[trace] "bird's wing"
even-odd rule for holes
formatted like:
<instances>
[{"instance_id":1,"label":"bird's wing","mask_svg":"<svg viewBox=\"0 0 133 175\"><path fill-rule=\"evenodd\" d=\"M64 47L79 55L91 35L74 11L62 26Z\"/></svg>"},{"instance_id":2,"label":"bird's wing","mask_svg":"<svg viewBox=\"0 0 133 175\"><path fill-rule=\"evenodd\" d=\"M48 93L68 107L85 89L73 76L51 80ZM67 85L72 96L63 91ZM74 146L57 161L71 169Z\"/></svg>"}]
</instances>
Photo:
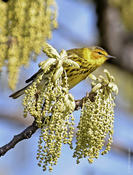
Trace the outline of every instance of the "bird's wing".
<instances>
[{"instance_id":1,"label":"bird's wing","mask_svg":"<svg viewBox=\"0 0 133 175\"><path fill-rule=\"evenodd\" d=\"M40 70L38 71L34 74L28 79L24 82L28 83L32 81L36 78L38 74L42 73L44 71L42 69L38 69Z\"/></svg>"},{"instance_id":2,"label":"bird's wing","mask_svg":"<svg viewBox=\"0 0 133 175\"><path fill-rule=\"evenodd\" d=\"M69 56L73 54L74 54L82 58L83 58L83 48L77 48L79 49L76 48L74 49L67 50L67 52L68 56Z\"/></svg>"}]
</instances>

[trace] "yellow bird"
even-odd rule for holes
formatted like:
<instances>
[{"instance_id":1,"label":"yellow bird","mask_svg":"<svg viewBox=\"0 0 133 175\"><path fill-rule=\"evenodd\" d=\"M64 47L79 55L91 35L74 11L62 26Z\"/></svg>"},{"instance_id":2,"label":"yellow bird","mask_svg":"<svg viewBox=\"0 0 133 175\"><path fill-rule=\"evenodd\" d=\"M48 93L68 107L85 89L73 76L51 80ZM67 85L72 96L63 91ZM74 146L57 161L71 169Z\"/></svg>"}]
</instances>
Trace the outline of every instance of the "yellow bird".
<instances>
[{"instance_id":1,"label":"yellow bird","mask_svg":"<svg viewBox=\"0 0 133 175\"><path fill-rule=\"evenodd\" d=\"M92 46L94 47L84 48L78 48L67 50L67 55L70 56L74 54L77 57L70 57L71 59L72 60L79 64L80 68L74 68L70 66L64 67L64 70L65 68L67 74L68 80L69 89L73 88L76 85L81 81L83 80L91 73L104 63L107 59L114 58L116 57L109 55L103 48L96 46ZM27 78L26 83L30 83L27 86L12 94L8 97L12 97L14 99L15 99L24 94L26 89L29 87L36 78L38 74L42 73L43 71L42 69L38 69L40 70L28 79ZM42 83L46 82L45 81L45 77L43 81ZM46 76L47 78L47 74L46 72Z\"/></svg>"}]
</instances>

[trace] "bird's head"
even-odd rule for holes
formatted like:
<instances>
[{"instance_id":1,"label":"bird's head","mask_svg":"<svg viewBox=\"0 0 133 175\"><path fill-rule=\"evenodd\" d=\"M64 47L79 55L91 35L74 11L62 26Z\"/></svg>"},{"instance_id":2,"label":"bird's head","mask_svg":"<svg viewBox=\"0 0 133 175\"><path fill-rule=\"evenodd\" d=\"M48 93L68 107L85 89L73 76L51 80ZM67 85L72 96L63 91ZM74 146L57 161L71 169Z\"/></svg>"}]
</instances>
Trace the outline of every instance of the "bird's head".
<instances>
[{"instance_id":1,"label":"bird's head","mask_svg":"<svg viewBox=\"0 0 133 175\"><path fill-rule=\"evenodd\" d=\"M94 47L90 47L90 56L91 60L97 64L99 66L105 62L107 60L111 58L115 58L116 57L109 55L103 48L96 46L92 46Z\"/></svg>"}]
</instances>

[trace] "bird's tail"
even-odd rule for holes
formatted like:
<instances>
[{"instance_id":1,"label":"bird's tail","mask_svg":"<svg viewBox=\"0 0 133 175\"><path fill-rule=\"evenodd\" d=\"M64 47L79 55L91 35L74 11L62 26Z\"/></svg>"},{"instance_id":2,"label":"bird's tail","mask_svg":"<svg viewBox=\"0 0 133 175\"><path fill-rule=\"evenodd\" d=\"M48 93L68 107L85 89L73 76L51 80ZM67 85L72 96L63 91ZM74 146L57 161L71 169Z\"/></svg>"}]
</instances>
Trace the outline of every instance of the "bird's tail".
<instances>
[{"instance_id":1,"label":"bird's tail","mask_svg":"<svg viewBox=\"0 0 133 175\"><path fill-rule=\"evenodd\" d=\"M29 84L23 88L14 93L9 96L10 97L14 99L18 98L19 97L24 94L26 89L31 85L31 83Z\"/></svg>"}]
</instances>

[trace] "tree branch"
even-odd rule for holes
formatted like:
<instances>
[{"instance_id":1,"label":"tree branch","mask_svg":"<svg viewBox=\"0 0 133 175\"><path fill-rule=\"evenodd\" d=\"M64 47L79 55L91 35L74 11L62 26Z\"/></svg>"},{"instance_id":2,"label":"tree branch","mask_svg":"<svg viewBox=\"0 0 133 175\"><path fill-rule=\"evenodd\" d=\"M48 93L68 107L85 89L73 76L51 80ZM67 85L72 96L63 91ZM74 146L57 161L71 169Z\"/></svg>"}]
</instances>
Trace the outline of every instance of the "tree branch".
<instances>
[{"instance_id":1,"label":"tree branch","mask_svg":"<svg viewBox=\"0 0 133 175\"><path fill-rule=\"evenodd\" d=\"M0 157L5 155L7 151L8 152L11 149L15 147L16 144L25 139L29 139L36 131L38 128L36 121L35 121L23 131L19 134L14 136L12 140L8 143L5 145L1 147L0 148ZM86 94L86 97L83 97L83 98L79 100L75 100L75 105L76 103L75 110L79 110L77 109L82 108L83 102L84 99L89 98L91 99L89 100L94 100L95 93L89 93L90 94Z\"/></svg>"},{"instance_id":2,"label":"tree branch","mask_svg":"<svg viewBox=\"0 0 133 175\"><path fill-rule=\"evenodd\" d=\"M25 139L29 139L36 131L38 128L38 127L35 121L32 123L32 124L19 134L14 136L12 140L7 144L1 147L0 148L0 157L5 155L6 152L15 147L16 144Z\"/></svg>"},{"instance_id":3,"label":"tree branch","mask_svg":"<svg viewBox=\"0 0 133 175\"><path fill-rule=\"evenodd\" d=\"M5 145L1 147L0 148L0 157L5 155L8 151L16 146L16 144L23 140L28 139L38 130L36 129L39 129L37 125L36 121L35 121L23 131L19 134L14 136L12 140L8 143ZM87 92L86 96L81 99L77 100L75 100L75 105L76 103L75 110L80 110L78 109L82 108L83 102L85 100L88 98L92 101L96 100L95 99L96 93L92 92L88 93ZM125 153L127 155L129 154L128 150L125 148L121 146L121 148L117 143L117 145L112 144L112 148L115 150L119 150L121 152ZM133 152L132 151L130 152L131 156L133 156Z\"/></svg>"}]
</instances>

